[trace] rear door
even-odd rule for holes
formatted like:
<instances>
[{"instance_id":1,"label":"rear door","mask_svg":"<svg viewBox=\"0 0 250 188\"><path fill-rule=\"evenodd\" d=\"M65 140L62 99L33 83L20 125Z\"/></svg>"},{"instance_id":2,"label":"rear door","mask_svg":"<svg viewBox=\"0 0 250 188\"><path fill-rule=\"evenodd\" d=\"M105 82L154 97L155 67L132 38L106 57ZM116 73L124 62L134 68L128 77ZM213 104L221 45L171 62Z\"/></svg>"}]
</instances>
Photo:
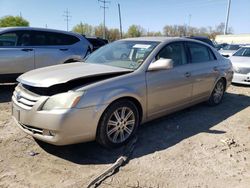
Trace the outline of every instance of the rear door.
<instances>
[{"instance_id":1,"label":"rear door","mask_svg":"<svg viewBox=\"0 0 250 188\"><path fill-rule=\"evenodd\" d=\"M194 101L198 101L206 98L209 97L216 81L219 75L219 65L215 55L213 53L211 49L205 45L199 43L191 42L186 42L186 44L189 56L190 69L191 77L193 81L193 89L192 93L193 99Z\"/></svg>"},{"instance_id":2,"label":"rear door","mask_svg":"<svg viewBox=\"0 0 250 188\"><path fill-rule=\"evenodd\" d=\"M10 32L4 33L0 35L0 66L1 66L0 70L0 74L20 74L28 71L34 69L34 50L31 46L30 44L31 36L29 32L30 31L18 31L16 32Z\"/></svg>"},{"instance_id":3,"label":"rear door","mask_svg":"<svg viewBox=\"0 0 250 188\"><path fill-rule=\"evenodd\" d=\"M33 38L32 43L35 50L35 67L37 68L49 66L63 63L73 56L76 53L72 52L71 45L79 41L80 40L76 37L64 34L54 32L38 31L33 31Z\"/></svg>"},{"instance_id":4,"label":"rear door","mask_svg":"<svg viewBox=\"0 0 250 188\"><path fill-rule=\"evenodd\" d=\"M147 94L147 99L148 117L153 118L180 108L184 107L188 105L192 97L192 80L190 79L189 66L190 66L187 62L187 58L183 42L175 42L166 45L159 53L156 57L156 60L161 58L172 59L174 63L174 67L168 70L150 71L146 72Z\"/></svg>"}]
</instances>

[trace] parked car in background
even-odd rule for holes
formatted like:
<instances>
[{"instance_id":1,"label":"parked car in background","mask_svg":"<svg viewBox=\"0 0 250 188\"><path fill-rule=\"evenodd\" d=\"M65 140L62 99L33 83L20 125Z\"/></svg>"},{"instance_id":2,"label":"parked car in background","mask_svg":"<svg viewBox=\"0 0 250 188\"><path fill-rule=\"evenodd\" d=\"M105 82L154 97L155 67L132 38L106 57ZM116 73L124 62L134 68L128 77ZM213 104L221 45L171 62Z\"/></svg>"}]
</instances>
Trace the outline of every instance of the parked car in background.
<instances>
[{"instance_id":1,"label":"parked car in background","mask_svg":"<svg viewBox=\"0 0 250 188\"><path fill-rule=\"evenodd\" d=\"M218 51L225 47L225 46L229 44L226 43L217 44L219 43L217 43L216 42L215 47Z\"/></svg>"},{"instance_id":2,"label":"parked car in background","mask_svg":"<svg viewBox=\"0 0 250 188\"><path fill-rule=\"evenodd\" d=\"M17 125L26 133L40 140L57 145L63 145L89 141L96 139L101 144L106 147L115 147L126 143L135 133L140 124L195 104L206 101L211 105L216 105L221 102L226 89L230 84L233 76L232 65L229 59L223 58L214 48L199 41L183 38L147 37L120 40L109 44L90 54L85 62L66 65L60 65L38 69L21 75L18 79L19 83L15 90L12 98L13 106L12 114Z\"/></svg>"},{"instance_id":3,"label":"parked car in background","mask_svg":"<svg viewBox=\"0 0 250 188\"><path fill-rule=\"evenodd\" d=\"M236 44L229 44L225 46L221 49L219 51L220 54L225 57L229 57L233 55L240 47L240 45Z\"/></svg>"},{"instance_id":4,"label":"parked car in background","mask_svg":"<svg viewBox=\"0 0 250 188\"><path fill-rule=\"evenodd\" d=\"M94 51L103 46L107 44L108 44L108 40L97 37L86 37L85 35L85 37L93 46L93 51Z\"/></svg>"},{"instance_id":5,"label":"parked car in background","mask_svg":"<svg viewBox=\"0 0 250 188\"><path fill-rule=\"evenodd\" d=\"M68 32L49 29L45 29L26 27L14 27L12 28L4 28L0 30L0 82L9 82L14 81L19 75L28 71L34 69L47 66L59 64L68 63L79 61L84 58L86 54L90 53L92 46L84 37L75 33Z\"/></svg>"},{"instance_id":6,"label":"parked car in background","mask_svg":"<svg viewBox=\"0 0 250 188\"><path fill-rule=\"evenodd\" d=\"M204 36L192 36L188 37L185 38L188 38L198 40L203 42L215 48L214 44L213 43L208 37Z\"/></svg>"},{"instance_id":7,"label":"parked car in background","mask_svg":"<svg viewBox=\"0 0 250 188\"><path fill-rule=\"evenodd\" d=\"M235 53L230 57L230 59L233 65L234 74L232 82L235 83L250 85L250 44L249 46L245 46L241 48Z\"/></svg>"}]
</instances>

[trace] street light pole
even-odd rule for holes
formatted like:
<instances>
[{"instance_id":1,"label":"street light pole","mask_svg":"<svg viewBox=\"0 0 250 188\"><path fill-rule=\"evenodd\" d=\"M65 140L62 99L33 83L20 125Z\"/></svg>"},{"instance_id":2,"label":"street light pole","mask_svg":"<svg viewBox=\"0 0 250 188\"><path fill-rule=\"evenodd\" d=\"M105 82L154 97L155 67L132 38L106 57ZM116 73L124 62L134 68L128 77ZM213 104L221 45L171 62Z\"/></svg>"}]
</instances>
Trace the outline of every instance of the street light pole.
<instances>
[{"instance_id":1,"label":"street light pole","mask_svg":"<svg viewBox=\"0 0 250 188\"><path fill-rule=\"evenodd\" d=\"M231 3L231 0L228 0L227 13L225 26L224 35L226 35L228 30L228 26L229 18Z\"/></svg>"}]
</instances>

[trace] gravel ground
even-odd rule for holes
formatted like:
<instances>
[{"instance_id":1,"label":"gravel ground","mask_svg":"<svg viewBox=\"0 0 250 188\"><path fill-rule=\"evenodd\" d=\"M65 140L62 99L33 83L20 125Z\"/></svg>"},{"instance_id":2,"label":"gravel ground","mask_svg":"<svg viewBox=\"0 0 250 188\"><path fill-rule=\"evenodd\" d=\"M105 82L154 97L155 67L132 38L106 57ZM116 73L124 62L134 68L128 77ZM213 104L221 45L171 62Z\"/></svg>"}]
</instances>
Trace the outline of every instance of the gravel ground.
<instances>
[{"instance_id":1,"label":"gravel ground","mask_svg":"<svg viewBox=\"0 0 250 188\"><path fill-rule=\"evenodd\" d=\"M180 187L249 187L250 183L250 93L250 87L238 86L231 86L228 90L221 105L214 107L209 107L205 104L200 104L146 124L138 130L138 141L128 164L120 168L119 172L105 180L99 187L133 187L137 188ZM104 149L94 142L61 147L54 146L35 141L32 137L26 135L13 123L11 116L10 101L14 86L0 86L0 187L30 187L34 188L45 187L80 187L85 187L89 181L108 167L123 153L123 149L109 150Z\"/></svg>"}]
</instances>

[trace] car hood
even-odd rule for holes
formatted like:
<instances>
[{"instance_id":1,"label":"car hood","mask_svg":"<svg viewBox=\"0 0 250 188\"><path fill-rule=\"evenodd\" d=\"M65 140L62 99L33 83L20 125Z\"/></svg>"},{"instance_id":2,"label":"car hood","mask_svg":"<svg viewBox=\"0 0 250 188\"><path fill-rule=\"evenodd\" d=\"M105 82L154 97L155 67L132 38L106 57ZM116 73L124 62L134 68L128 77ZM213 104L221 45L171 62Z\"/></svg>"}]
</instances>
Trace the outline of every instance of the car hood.
<instances>
[{"instance_id":1,"label":"car hood","mask_svg":"<svg viewBox=\"0 0 250 188\"><path fill-rule=\"evenodd\" d=\"M106 75L118 73L132 72L132 70L128 69L110 66L107 65L93 64L79 62L79 63L66 64L47 67L34 70L28 72L23 74L19 77L18 76L17 81L23 84L24 84L35 87L49 87L54 85L59 84L65 83L70 81L85 78L89 78L98 76L102 75Z\"/></svg>"},{"instance_id":2,"label":"car hood","mask_svg":"<svg viewBox=\"0 0 250 188\"><path fill-rule=\"evenodd\" d=\"M249 67L250 69L250 57L233 56L231 56L230 59L233 65L239 67Z\"/></svg>"},{"instance_id":3,"label":"car hood","mask_svg":"<svg viewBox=\"0 0 250 188\"><path fill-rule=\"evenodd\" d=\"M236 50L219 50L219 53L223 55L229 55L230 56L236 52Z\"/></svg>"}]
</instances>

